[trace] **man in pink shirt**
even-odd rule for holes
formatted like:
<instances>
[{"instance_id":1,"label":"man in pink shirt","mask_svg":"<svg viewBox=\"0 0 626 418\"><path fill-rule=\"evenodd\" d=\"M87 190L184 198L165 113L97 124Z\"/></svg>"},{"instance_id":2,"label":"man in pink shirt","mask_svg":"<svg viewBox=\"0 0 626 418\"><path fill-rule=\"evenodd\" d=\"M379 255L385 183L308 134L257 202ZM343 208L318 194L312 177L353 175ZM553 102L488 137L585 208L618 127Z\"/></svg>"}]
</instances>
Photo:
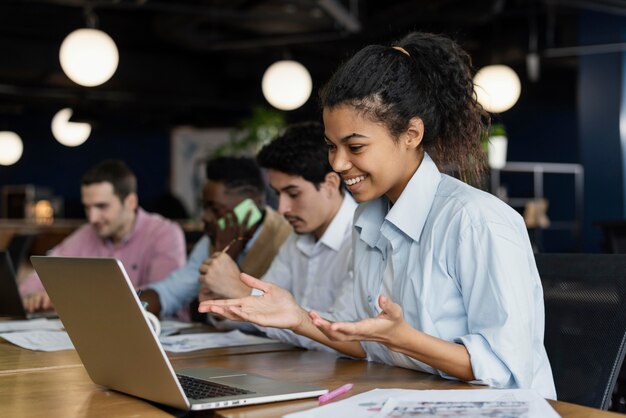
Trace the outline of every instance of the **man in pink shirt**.
<instances>
[{"instance_id":1,"label":"man in pink shirt","mask_svg":"<svg viewBox=\"0 0 626 418\"><path fill-rule=\"evenodd\" d=\"M184 265L186 258L185 238L181 227L176 223L166 219L159 215L146 212L138 206L136 178L132 171L120 160L106 160L89 169L81 179L81 198L88 222L74 232L50 251L48 255L61 256L114 257L122 261L135 288L139 289L163 279L172 271ZM25 307L29 312L52 309L53 307L36 273L34 272L25 279L20 288Z\"/></svg>"}]
</instances>

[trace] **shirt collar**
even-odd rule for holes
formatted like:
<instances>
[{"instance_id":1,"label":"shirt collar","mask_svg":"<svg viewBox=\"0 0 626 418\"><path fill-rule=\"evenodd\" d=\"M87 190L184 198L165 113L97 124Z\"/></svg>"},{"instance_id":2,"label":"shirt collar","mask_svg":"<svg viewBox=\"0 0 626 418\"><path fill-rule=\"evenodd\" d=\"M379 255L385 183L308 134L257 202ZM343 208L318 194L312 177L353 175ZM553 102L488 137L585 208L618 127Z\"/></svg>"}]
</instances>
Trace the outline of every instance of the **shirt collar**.
<instances>
[{"instance_id":1,"label":"shirt collar","mask_svg":"<svg viewBox=\"0 0 626 418\"><path fill-rule=\"evenodd\" d=\"M419 241L420 236L433 203L438 186L441 178L441 174L435 164L427 153L425 153L423 160L396 202L387 214L386 219L397 227L415 241Z\"/></svg>"},{"instance_id":2,"label":"shirt collar","mask_svg":"<svg viewBox=\"0 0 626 418\"><path fill-rule=\"evenodd\" d=\"M359 232L359 238L371 247L375 247L380 237L380 230L386 214L389 202L386 196L383 196L377 199L360 204L355 215L355 227Z\"/></svg>"},{"instance_id":3,"label":"shirt collar","mask_svg":"<svg viewBox=\"0 0 626 418\"><path fill-rule=\"evenodd\" d=\"M345 193L340 207L329 225L320 239L316 243L311 234L303 234L297 237L297 245L299 249L306 251L306 247L310 248L315 246L324 245L335 251L339 251L343 243L346 233L347 226L351 226L354 214L357 204L350 194Z\"/></svg>"},{"instance_id":4,"label":"shirt collar","mask_svg":"<svg viewBox=\"0 0 626 418\"><path fill-rule=\"evenodd\" d=\"M419 239L435 197L441 175L435 164L426 152L423 160L392 208L388 211L389 201L386 196L361 204L355 219L355 227L360 230L360 239L370 246L382 248L381 240L381 230L386 220L417 242Z\"/></svg>"}]
</instances>

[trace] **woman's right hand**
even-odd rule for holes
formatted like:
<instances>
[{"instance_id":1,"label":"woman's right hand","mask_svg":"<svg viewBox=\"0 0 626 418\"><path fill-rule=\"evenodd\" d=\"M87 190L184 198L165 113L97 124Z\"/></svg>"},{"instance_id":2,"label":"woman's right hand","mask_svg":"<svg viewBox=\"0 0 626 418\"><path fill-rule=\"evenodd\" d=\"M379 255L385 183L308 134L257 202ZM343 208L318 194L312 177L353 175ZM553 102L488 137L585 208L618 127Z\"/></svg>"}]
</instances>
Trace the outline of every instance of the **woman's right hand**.
<instances>
[{"instance_id":1,"label":"woman's right hand","mask_svg":"<svg viewBox=\"0 0 626 418\"><path fill-rule=\"evenodd\" d=\"M291 293L284 289L271 283L264 282L242 272L240 278L246 286L265 292L264 294L236 299L212 300L201 302L198 308L199 312L205 312L219 315L231 320L245 321L264 326L295 330L308 320L308 314L296 302Z\"/></svg>"}]
</instances>

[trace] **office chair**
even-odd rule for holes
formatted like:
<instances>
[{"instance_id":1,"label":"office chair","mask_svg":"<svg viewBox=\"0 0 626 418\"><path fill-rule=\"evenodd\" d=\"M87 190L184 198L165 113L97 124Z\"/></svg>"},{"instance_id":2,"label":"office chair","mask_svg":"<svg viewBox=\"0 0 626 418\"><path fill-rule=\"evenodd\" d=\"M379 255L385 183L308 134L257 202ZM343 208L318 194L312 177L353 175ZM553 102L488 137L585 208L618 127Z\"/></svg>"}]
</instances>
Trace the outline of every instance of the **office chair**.
<instances>
[{"instance_id":1,"label":"office chair","mask_svg":"<svg viewBox=\"0 0 626 418\"><path fill-rule=\"evenodd\" d=\"M610 405L611 399L626 351L626 254L536 254L536 260L544 290L545 312L545 345L552 369L558 399L564 401L606 410Z\"/></svg>"}]
</instances>

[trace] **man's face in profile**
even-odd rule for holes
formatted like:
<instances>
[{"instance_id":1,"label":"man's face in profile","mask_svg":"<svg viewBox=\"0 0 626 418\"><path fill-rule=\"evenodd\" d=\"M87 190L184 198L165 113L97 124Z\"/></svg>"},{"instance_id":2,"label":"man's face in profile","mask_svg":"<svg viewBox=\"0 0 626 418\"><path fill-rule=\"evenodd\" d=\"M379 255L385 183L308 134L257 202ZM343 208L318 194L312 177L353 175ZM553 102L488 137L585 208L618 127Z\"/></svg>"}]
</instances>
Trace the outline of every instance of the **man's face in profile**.
<instances>
[{"instance_id":1,"label":"man's face in profile","mask_svg":"<svg viewBox=\"0 0 626 418\"><path fill-rule=\"evenodd\" d=\"M203 219L205 232L214 242L217 229L217 220L225 215L247 197L245 194L238 193L238 189L229 189L223 182L219 181L208 180L205 184L203 190Z\"/></svg>"},{"instance_id":2,"label":"man's face in profile","mask_svg":"<svg viewBox=\"0 0 626 418\"><path fill-rule=\"evenodd\" d=\"M126 197L123 202L114 192L113 185L108 182L103 182L81 186L81 198L87 219L89 223L100 237L106 239L110 239L115 242L120 241L131 229L134 222L135 212L137 206L136 195L132 193Z\"/></svg>"},{"instance_id":3,"label":"man's face in profile","mask_svg":"<svg viewBox=\"0 0 626 418\"><path fill-rule=\"evenodd\" d=\"M332 186L327 184L327 182L321 183L319 188L309 181L300 176L288 174L274 169L267 169L269 181L278 198L278 211L290 224L295 232L299 234L311 233L318 240L334 217L333 207L331 194L327 193L327 189Z\"/></svg>"}]
</instances>

